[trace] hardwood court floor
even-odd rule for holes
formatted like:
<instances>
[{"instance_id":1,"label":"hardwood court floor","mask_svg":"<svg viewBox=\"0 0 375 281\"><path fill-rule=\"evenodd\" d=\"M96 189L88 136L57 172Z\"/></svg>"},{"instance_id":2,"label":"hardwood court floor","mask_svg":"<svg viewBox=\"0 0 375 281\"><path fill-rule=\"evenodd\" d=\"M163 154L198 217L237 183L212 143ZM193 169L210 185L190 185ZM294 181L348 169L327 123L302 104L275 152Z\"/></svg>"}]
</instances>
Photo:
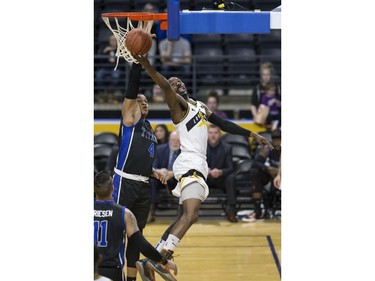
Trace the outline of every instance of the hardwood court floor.
<instances>
[{"instance_id":1,"label":"hardwood court floor","mask_svg":"<svg viewBox=\"0 0 375 281\"><path fill-rule=\"evenodd\" d=\"M174 259L178 266L179 271L177 277L178 281L215 281L226 280L265 281L275 281L280 280L281 248L281 222L276 220L251 223L230 223L222 219L220 220L201 220L191 227L176 249ZM163 221L157 221L146 226L144 233L145 237L154 245L159 241L160 237L171 221L165 220ZM156 280L163 280L160 276L156 274Z\"/></svg>"}]
</instances>

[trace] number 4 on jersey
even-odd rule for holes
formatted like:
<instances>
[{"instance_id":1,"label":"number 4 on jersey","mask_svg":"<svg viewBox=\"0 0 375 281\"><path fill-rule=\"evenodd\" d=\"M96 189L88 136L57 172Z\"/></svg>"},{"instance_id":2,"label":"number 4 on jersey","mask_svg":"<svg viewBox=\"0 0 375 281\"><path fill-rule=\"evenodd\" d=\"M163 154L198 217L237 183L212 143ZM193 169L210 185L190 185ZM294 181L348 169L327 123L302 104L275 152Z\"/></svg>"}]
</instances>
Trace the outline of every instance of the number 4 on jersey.
<instances>
[{"instance_id":1,"label":"number 4 on jersey","mask_svg":"<svg viewBox=\"0 0 375 281\"><path fill-rule=\"evenodd\" d=\"M150 155L150 157L154 157L154 143L151 143L151 144L148 149L148 151Z\"/></svg>"}]
</instances>

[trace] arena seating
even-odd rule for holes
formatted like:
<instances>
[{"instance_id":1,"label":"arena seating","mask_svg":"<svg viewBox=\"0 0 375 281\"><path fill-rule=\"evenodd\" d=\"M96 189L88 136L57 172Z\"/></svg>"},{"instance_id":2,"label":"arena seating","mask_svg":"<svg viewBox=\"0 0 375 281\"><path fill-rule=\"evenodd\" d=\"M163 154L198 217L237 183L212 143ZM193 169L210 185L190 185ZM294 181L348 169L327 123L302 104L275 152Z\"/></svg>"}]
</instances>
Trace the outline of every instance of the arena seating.
<instances>
[{"instance_id":1,"label":"arena seating","mask_svg":"<svg viewBox=\"0 0 375 281\"><path fill-rule=\"evenodd\" d=\"M278 83L281 78L281 30L273 30L271 34L229 34L225 35L215 34L191 35L192 49L192 77L188 82L192 94L196 95L199 91L214 88L223 91L225 95L231 95L234 88L236 93L243 91L247 95L252 94L248 91L259 81L258 69L261 62L270 61L274 63ZM94 36L95 70L100 64L100 58L99 51L107 41L110 32L100 17L101 13L112 11L140 11L145 3L152 3L161 11L165 8L166 2L161 0L124 1L120 0L94 0ZM240 0L234 2L239 5L231 5L230 9L243 10L250 10L259 9L265 11L269 11L281 5L281 0ZM206 8L211 9L213 1L205 0L180 1L180 9L199 10ZM124 82L114 90L125 91L129 65L122 60L119 67L125 71L121 78ZM148 75L144 73L141 81L143 89L149 94L151 93L153 82ZM159 53L156 53L156 69L160 64ZM95 93L106 89L94 88Z\"/></svg>"}]
</instances>

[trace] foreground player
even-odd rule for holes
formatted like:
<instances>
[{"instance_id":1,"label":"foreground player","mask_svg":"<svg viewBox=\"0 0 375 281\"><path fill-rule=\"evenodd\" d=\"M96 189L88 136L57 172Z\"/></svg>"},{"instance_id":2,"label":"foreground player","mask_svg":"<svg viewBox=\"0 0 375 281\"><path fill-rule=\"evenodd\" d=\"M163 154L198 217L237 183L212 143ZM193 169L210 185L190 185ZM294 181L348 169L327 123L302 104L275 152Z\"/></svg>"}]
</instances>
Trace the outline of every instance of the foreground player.
<instances>
[{"instance_id":1,"label":"foreground player","mask_svg":"<svg viewBox=\"0 0 375 281\"><path fill-rule=\"evenodd\" d=\"M124 281L123 272L123 267L124 263L123 258L126 236L130 237L127 242L135 244L145 256L160 264L161 268L172 269L177 275L177 268L176 264L168 260L159 253L143 236L139 230L136 219L132 212L126 208L114 202L112 195L114 189L112 179L109 173L105 172L100 172L95 176L94 185L94 191L96 195L96 199L94 205L94 243L100 248L103 259L99 267L98 273L115 281Z\"/></svg>"},{"instance_id":2,"label":"foreground player","mask_svg":"<svg viewBox=\"0 0 375 281\"><path fill-rule=\"evenodd\" d=\"M180 216L166 231L162 237L157 247L161 254L170 259L174 253L174 249L188 230L198 220L198 213L201 203L207 198L209 191L206 182L208 171L208 166L206 161L207 139L208 134L207 129L207 120L224 131L232 134L236 134L254 138L260 145L266 145L272 149L272 145L263 137L253 132L247 130L227 120L225 120L213 113L202 102L189 99L186 87L180 79L173 77L168 80L153 68L146 57L132 54L143 66L154 81L164 92L171 114L172 120L180 137L181 147L181 153L175 161L173 168L174 176L179 181L172 193L179 198L180 210ZM145 267L145 264L160 274L164 280L176 280L173 276L155 263L151 261L138 261L137 268ZM141 275L144 280L151 280L146 277Z\"/></svg>"},{"instance_id":3,"label":"foreground player","mask_svg":"<svg viewBox=\"0 0 375 281\"><path fill-rule=\"evenodd\" d=\"M116 203L126 207L132 211L138 222L138 226L141 233L146 224L151 202L151 186L149 182L149 177L152 173L154 177L159 177L152 170L157 139L152 129L150 124L146 119L148 112L148 102L145 96L139 93L139 88L142 66L133 62L130 72L129 79L121 111L122 115L120 134L121 141L115 169L114 181L114 199ZM127 271L127 281L135 281L137 272L135 263L140 257L138 248L130 240L126 249Z\"/></svg>"}]
</instances>

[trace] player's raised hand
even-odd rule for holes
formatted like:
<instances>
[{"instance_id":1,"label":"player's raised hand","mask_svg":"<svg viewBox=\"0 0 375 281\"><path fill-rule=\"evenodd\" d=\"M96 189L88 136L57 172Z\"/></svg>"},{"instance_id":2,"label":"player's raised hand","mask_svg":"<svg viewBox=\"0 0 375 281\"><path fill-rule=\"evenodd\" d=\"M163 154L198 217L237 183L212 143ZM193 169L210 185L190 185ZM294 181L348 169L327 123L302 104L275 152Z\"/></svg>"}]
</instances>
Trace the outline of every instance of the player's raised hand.
<instances>
[{"instance_id":1,"label":"player's raised hand","mask_svg":"<svg viewBox=\"0 0 375 281\"><path fill-rule=\"evenodd\" d=\"M147 65L151 64L150 63L147 57L147 55L144 55L132 53L131 54L133 57L135 59L141 64L144 66Z\"/></svg>"},{"instance_id":2,"label":"player's raised hand","mask_svg":"<svg viewBox=\"0 0 375 281\"><path fill-rule=\"evenodd\" d=\"M252 132L251 135L255 140L258 144L263 145L267 145L269 149L274 149L274 148L270 142L264 137L259 135L259 134Z\"/></svg>"}]
</instances>

